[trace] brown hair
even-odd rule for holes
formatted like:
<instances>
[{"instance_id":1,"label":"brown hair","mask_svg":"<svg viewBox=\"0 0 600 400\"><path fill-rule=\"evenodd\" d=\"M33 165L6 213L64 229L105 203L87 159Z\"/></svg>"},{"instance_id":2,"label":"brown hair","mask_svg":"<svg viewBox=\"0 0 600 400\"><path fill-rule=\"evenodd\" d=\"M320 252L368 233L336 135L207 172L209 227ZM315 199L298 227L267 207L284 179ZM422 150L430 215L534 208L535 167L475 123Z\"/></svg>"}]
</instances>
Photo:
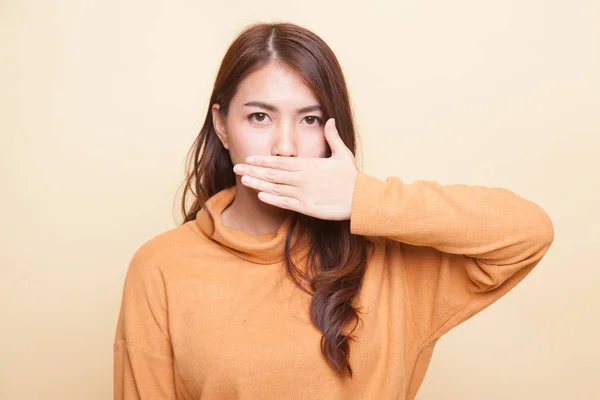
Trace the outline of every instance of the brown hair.
<instances>
[{"instance_id":1,"label":"brown hair","mask_svg":"<svg viewBox=\"0 0 600 400\"><path fill-rule=\"evenodd\" d=\"M333 52L321 38L306 29L290 23L262 23L249 26L235 38L225 55L217 75L204 124L188 155L186 180L181 205L184 223L194 220L209 198L218 192L236 184L231 157L218 138L214 129L211 108L213 104L218 103L223 116L227 115L230 102L240 83L247 75L271 62L275 62L297 74L314 93L322 106L324 119L335 118L337 129L345 145L356 155L356 136L349 96L342 70ZM306 273L297 268L292 259L292 229L288 232L285 249L285 262L289 275L300 288L312 296L310 313L312 321L322 333L321 350L331 367L339 373L346 373L352 378L352 369L349 363L349 342L354 339L352 334L359 321L358 310L351 304L361 287L367 261L370 242L364 237L351 234L349 221L326 221L295 213L293 217L293 227L297 227L310 238L310 248ZM355 325L347 335L343 332L344 327L354 321ZM189 193L194 202L188 207L185 200ZM309 290L300 282L308 283Z\"/></svg>"}]
</instances>

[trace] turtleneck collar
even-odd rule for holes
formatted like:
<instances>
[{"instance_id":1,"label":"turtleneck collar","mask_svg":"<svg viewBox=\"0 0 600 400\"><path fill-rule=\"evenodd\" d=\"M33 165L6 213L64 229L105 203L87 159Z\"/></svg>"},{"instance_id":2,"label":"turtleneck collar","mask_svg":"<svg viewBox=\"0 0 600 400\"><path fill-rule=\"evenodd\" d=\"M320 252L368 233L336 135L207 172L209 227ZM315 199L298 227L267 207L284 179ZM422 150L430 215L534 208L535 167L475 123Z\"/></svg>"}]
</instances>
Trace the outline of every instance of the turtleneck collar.
<instances>
[{"instance_id":1,"label":"turtleneck collar","mask_svg":"<svg viewBox=\"0 0 600 400\"><path fill-rule=\"evenodd\" d=\"M273 264L283 261L285 257L285 242L288 231L291 227L292 215L287 217L276 232L258 235L253 235L236 228L223 225L221 218L222 212L234 201L237 187L233 186L217 193L207 200L205 207L196 214L196 223L201 231L209 238L225 247L229 251L239 257L253 263L262 264ZM308 238L303 236L294 251L295 255L306 255L308 248ZM299 237L294 231L292 243ZM210 216L206 210L210 211Z\"/></svg>"}]
</instances>

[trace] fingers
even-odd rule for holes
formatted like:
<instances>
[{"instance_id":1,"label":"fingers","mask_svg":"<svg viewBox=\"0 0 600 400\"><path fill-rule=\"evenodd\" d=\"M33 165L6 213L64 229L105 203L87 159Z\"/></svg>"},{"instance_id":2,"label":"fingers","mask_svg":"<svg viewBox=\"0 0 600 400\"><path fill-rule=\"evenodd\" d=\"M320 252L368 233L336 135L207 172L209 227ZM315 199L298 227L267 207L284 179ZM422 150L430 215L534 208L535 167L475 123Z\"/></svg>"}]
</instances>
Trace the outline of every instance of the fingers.
<instances>
[{"instance_id":1,"label":"fingers","mask_svg":"<svg viewBox=\"0 0 600 400\"><path fill-rule=\"evenodd\" d=\"M299 171L303 161L296 158L291 157L269 156L251 156L246 159L246 163L249 165L264 167L280 170L289 171Z\"/></svg>"},{"instance_id":2,"label":"fingers","mask_svg":"<svg viewBox=\"0 0 600 400\"><path fill-rule=\"evenodd\" d=\"M269 193L261 192L258 195L259 199L265 203L284 209L295 211L301 213L306 213L301 202L294 198L287 197L274 195Z\"/></svg>"},{"instance_id":3,"label":"fingers","mask_svg":"<svg viewBox=\"0 0 600 400\"><path fill-rule=\"evenodd\" d=\"M326 122L324 131L327 142L332 152L332 156L344 156L352 153L347 147L341 138L338 131L335 123L335 119L331 118Z\"/></svg>"},{"instance_id":4,"label":"fingers","mask_svg":"<svg viewBox=\"0 0 600 400\"><path fill-rule=\"evenodd\" d=\"M248 176L259 179L263 181L291 185L295 185L295 181L293 173L276 169L253 166L242 164L237 164L233 169L236 174L242 176Z\"/></svg>"},{"instance_id":5,"label":"fingers","mask_svg":"<svg viewBox=\"0 0 600 400\"><path fill-rule=\"evenodd\" d=\"M261 201L278 207L303 213L302 204L298 199L299 189L295 186L286 183L292 181L292 174L291 172L242 164L238 164L234 168L235 173L242 176L241 181L244 185L259 191L258 197Z\"/></svg>"},{"instance_id":6,"label":"fingers","mask_svg":"<svg viewBox=\"0 0 600 400\"><path fill-rule=\"evenodd\" d=\"M242 183L246 186L254 189L260 192L268 193L274 195L278 196L295 197L296 193L296 188L291 186L278 183L269 182L256 178L252 177L248 175L244 175L241 179Z\"/></svg>"}]
</instances>

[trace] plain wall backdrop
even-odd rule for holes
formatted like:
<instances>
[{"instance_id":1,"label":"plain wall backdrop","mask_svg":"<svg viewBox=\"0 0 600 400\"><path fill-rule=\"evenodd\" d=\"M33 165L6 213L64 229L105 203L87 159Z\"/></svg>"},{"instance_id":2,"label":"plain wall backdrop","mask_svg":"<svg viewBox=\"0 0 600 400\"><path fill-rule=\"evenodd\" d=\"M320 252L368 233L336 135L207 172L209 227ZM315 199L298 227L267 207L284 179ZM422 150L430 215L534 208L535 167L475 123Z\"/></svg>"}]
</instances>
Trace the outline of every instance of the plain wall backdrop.
<instances>
[{"instance_id":1,"label":"plain wall backdrop","mask_svg":"<svg viewBox=\"0 0 600 400\"><path fill-rule=\"evenodd\" d=\"M315 31L332 47L345 70L362 142L364 171L382 178L395 174L408 182L420 179L506 187L544 207L555 224L555 242L542 263L509 294L441 339L417 400L546 399L600 399L600 293L599 219L600 189L600 2L522 0L286 1L272 0L238 1L34 1L0 0L0 161L1 165L0 298L0 398L4 400L39 399L107 399L112 397L112 347L125 272L132 254L143 242L180 222L173 200L183 177L183 160L203 121L217 68L231 40L247 25L254 22L290 21Z\"/></svg>"}]
</instances>

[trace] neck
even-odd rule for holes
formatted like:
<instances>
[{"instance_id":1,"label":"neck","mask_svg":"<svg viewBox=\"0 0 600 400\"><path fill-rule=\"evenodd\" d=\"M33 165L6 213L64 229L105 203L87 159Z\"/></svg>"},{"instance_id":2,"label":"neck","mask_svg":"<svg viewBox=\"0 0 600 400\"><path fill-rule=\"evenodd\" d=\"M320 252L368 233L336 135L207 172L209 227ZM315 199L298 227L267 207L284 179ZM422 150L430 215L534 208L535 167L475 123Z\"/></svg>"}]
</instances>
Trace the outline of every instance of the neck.
<instances>
[{"instance_id":1,"label":"neck","mask_svg":"<svg viewBox=\"0 0 600 400\"><path fill-rule=\"evenodd\" d=\"M258 235L266 234L276 232L291 211L283 209L264 203L259 199L256 191L243 185L237 176L236 183L236 194L232 204L223 211L221 215L221 220L223 225L241 230L249 234Z\"/></svg>"}]
</instances>

